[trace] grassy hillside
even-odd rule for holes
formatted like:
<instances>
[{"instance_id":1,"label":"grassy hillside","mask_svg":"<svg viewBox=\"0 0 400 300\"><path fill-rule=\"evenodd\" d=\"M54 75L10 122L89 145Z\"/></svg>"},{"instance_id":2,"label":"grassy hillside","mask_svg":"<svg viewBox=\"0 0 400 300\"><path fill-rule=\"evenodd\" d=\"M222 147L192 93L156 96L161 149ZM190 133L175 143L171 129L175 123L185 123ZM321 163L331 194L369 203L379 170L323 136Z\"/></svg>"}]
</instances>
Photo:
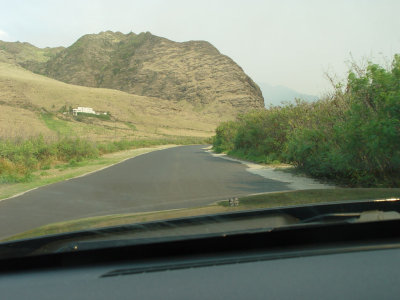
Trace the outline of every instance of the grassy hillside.
<instances>
[{"instance_id":1,"label":"grassy hillside","mask_svg":"<svg viewBox=\"0 0 400 300\"><path fill-rule=\"evenodd\" d=\"M170 101L152 97L138 96L115 90L83 87L64 83L30 72L17 65L0 62L0 138L24 138L42 133L47 138L56 138L61 136L78 137L100 141L117 140L123 138L156 138L168 136L193 136L204 137L211 136L216 126L218 121L231 119L235 112L231 106L218 103L209 105L205 108L201 106L194 106L186 102ZM76 107L83 106L92 107L95 111L109 112L110 120L104 120L87 116L75 118L68 113L70 107Z\"/></svg>"}]
</instances>

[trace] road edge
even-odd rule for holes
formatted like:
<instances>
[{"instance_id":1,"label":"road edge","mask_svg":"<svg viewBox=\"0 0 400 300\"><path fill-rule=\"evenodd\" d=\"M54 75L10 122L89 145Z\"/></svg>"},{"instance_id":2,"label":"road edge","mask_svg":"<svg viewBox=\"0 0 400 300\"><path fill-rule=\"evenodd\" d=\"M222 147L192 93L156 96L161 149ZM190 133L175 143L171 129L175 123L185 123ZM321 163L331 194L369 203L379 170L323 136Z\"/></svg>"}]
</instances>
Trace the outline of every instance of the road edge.
<instances>
[{"instance_id":1,"label":"road edge","mask_svg":"<svg viewBox=\"0 0 400 300\"><path fill-rule=\"evenodd\" d=\"M124 162L130 159L136 158L136 157L157 151L163 150L167 149L182 146L180 145L174 145L170 144L172 145L161 145L156 148L154 147L146 147L142 148L132 149L130 150L149 149L153 149L153 150L143 153L138 154L134 156L122 159L122 160L115 163L113 163L109 165L103 166L98 169L82 174L65 179L61 179L61 180L49 183L44 184L24 191L5 198L0 199L0 203L1 202L15 198L23 195L27 193L43 187L44 187L57 183L65 181L68 181L77 178L83 177L105 169Z\"/></svg>"}]
</instances>

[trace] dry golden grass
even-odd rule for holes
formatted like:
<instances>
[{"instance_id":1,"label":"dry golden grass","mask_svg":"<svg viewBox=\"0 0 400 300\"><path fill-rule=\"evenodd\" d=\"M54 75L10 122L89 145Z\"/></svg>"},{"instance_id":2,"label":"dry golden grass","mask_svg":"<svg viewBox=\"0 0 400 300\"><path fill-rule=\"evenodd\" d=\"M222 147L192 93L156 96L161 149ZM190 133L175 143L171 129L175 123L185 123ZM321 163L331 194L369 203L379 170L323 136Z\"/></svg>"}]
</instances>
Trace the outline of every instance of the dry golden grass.
<instances>
[{"instance_id":1,"label":"dry golden grass","mask_svg":"<svg viewBox=\"0 0 400 300\"><path fill-rule=\"evenodd\" d=\"M25 139L34 136L36 136L39 132L48 137L52 137L56 135L48 128L47 128L45 124L39 120L34 112L16 107L12 107L0 104L0 137L7 138L11 138L20 137Z\"/></svg>"},{"instance_id":2,"label":"dry golden grass","mask_svg":"<svg viewBox=\"0 0 400 300\"><path fill-rule=\"evenodd\" d=\"M42 76L30 72L16 65L0 63L0 108L1 112L0 131L0 137L25 137L41 133L46 136L61 134L56 131L50 132L39 115L45 110L54 114L54 120L62 122L75 135L96 140L105 140L127 138L155 138L170 135L194 136L205 137L213 135L215 128L219 122L233 118L235 112L233 108L228 105L217 104L207 107L195 107L185 101L173 101L156 98L134 95L115 90L83 87L67 84ZM78 122L58 112L64 105L68 107L86 106L98 111L109 111L113 120L105 121L93 118L88 118L83 122ZM126 121L132 123L137 128L136 132L126 125Z\"/></svg>"}]
</instances>

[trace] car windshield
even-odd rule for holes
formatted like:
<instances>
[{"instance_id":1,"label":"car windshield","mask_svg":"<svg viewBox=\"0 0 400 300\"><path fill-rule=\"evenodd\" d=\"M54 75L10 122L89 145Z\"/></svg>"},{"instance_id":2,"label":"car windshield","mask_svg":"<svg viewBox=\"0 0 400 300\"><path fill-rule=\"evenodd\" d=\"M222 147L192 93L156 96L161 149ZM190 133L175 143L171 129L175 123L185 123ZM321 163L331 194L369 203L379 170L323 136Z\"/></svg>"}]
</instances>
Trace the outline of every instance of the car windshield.
<instances>
[{"instance_id":1,"label":"car windshield","mask_svg":"<svg viewBox=\"0 0 400 300\"><path fill-rule=\"evenodd\" d=\"M208 1L160 0L138 1L119 0L109 1L22 1L3 3L0 13L0 244L67 233L122 226L136 226L129 236L133 241L146 237L187 237L191 235L238 231L351 218L370 220L397 218L397 214L365 216L365 212L381 209L369 205L351 212L343 209L349 203L397 201L400 196L400 20L400 2L392 0L382 1ZM271 208L307 207L306 213ZM268 222L258 214L267 211Z\"/></svg>"}]
</instances>

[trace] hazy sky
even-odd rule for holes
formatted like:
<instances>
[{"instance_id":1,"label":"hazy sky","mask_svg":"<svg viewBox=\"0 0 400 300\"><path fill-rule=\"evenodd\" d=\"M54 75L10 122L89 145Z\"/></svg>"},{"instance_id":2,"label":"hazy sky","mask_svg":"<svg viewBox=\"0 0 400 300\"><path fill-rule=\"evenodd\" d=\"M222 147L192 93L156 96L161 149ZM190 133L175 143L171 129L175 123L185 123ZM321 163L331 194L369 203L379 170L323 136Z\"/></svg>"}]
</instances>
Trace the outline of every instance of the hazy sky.
<instances>
[{"instance_id":1,"label":"hazy sky","mask_svg":"<svg viewBox=\"0 0 400 300\"><path fill-rule=\"evenodd\" d=\"M326 71L345 77L347 68L345 62L350 59L350 52L356 60L368 57L382 62L382 57L391 58L396 53L400 53L400 0L347 0L321 1L219 0L210 1L206 0L111 0L69 0L65 1L49 0L0 0L0 40L13 41L26 41L40 47L69 46L82 35L108 30L137 33L145 31L176 41L199 40L208 40L223 53L231 57L257 82L263 82L275 85L283 85L305 93L320 95L330 89L324 75Z\"/></svg>"}]
</instances>

